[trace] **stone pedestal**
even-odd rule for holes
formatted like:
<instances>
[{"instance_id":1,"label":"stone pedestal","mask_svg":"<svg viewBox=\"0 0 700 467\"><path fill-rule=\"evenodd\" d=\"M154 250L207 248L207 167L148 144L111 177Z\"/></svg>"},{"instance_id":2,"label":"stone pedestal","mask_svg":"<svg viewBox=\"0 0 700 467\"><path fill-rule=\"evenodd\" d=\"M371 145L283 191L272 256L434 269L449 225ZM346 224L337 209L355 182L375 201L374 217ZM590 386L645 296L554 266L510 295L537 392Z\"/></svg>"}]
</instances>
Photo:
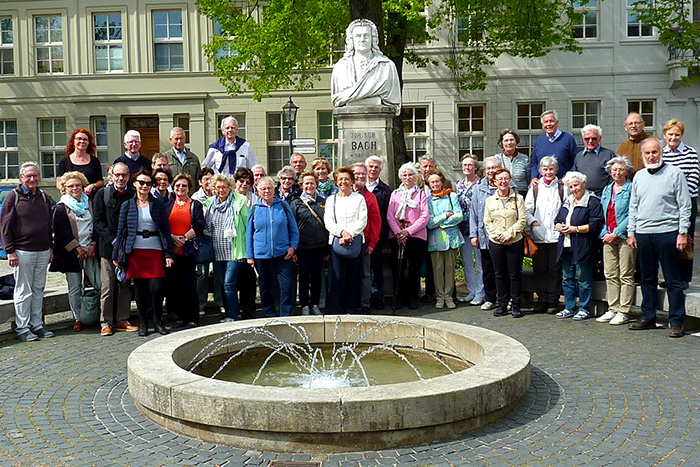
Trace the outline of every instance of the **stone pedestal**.
<instances>
[{"instance_id":1,"label":"stone pedestal","mask_svg":"<svg viewBox=\"0 0 700 467\"><path fill-rule=\"evenodd\" d=\"M380 178L393 188L394 184L394 166L392 132L394 112L388 107L380 105L354 105L334 108L334 114L337 118L339 133L339 165L349 165L358 162L364 162L369 155L376 155L381 158L383 162Z\"/></svg>"}]
</instances>

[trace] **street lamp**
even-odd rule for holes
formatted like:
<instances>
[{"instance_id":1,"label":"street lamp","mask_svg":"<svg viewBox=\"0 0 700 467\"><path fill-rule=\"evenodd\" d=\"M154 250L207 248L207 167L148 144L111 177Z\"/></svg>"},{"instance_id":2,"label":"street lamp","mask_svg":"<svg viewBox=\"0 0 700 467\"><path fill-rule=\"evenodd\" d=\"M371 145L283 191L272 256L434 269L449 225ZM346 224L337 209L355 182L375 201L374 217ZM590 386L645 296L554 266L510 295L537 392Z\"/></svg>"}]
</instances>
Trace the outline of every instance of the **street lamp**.
<instances>
[{"instance_id":1,"label":"street lamp","mask_svg":"<svg viewBox=\"0 0 700 467\"><path fill-rule=\"evenodd\" d=\"M290 95L288 102L283 106L283 114L284 118L288 125L289 149L289 157L291 158L293 151L293 126L295 122L297 112L299 107L294 104Z\"/></svg>"}]
</instances>

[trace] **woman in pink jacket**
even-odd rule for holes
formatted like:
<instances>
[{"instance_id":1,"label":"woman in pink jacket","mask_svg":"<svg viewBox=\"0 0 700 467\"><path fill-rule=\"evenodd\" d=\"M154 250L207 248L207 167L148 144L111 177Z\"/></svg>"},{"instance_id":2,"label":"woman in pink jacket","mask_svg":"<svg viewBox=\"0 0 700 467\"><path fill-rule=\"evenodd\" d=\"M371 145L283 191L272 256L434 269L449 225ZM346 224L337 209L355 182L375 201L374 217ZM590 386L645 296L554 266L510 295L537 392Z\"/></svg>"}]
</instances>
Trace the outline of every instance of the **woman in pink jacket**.
<instances>
[{"instance_id":1,"label":"woman in pink jacket","mask_svg":"<svg viewBox=\"0 0 700 467\"><path fill-rule=\"evenodd\" d=\"M400 187L393 191L389 204L387 218L390 228L389 238L395 265L394 277L398 282L398 286L394 289L406 291L407 295L395 296L394 299L397 306L403 306L407 302L410 309L417 309L419 304L420 282L420 270L423 260L424 253L427 248L427 226L429 219L429 211L427 195L416 183L418 172L413 163L406 163L399 168L399 176L402 182Z\"/></svg>"}]
</instances>

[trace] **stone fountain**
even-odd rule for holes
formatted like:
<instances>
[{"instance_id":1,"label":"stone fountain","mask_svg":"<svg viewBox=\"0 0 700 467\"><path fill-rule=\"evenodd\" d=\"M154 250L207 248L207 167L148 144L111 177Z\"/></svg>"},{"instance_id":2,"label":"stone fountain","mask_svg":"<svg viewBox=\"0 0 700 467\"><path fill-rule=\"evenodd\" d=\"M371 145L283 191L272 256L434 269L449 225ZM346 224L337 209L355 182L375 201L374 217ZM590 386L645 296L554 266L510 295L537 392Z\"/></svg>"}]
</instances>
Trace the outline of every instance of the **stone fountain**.
<instances>
[{"instance_id":1,"label":"stone fountain","mask_svg":"<svg viewBox=\"0 0 700 467\"><path fill-rule=\"evenodd\" d=\"M176 333L150 341L134 350L128 360L128 385L136 405L148 418L175 432L211 442L249 449L283 452L333 452L381 449L423 443L431 440L453 438L499 419L512 409L528 389L530 381L530 355L526 348L513 339L493 331L463 324L425 319L372 316L302 316L283 319L263 319L213 325ZM282 341L300 343L302 338L294 327L303 327L309 342L323 344L359 338L363 344L381 345L399 339L401 343L470 362L469 368L442 376L405 383L360 387L310 388L256 386L207 378L187 370L206 347L211 347L215 355L234 354L243 347L235 332L262 325ZM361 331L372 327L372 332Z\"/></svg>"}]
</instances>

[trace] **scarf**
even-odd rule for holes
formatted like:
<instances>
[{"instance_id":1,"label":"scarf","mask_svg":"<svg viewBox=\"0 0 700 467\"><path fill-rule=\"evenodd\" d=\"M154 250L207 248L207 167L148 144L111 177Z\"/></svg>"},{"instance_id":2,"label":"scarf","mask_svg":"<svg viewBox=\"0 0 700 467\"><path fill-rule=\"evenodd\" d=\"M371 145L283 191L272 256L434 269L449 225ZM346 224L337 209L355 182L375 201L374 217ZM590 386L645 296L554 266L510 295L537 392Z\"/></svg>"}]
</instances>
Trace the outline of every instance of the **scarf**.
<instances>
[{"instance_id":1,"label":"scarf","mask_svg":"<svg viewBox=\"0 0 700 467\"><path fill-rule=\"evenodd\" d=\"M324 196L324 197L328 197L332 189L333 183L329 178L326 182L319 182L318 186L317 191L321 192Z\"/></svg>"},{"instance_id":2,"label":"scarf","mask_svg":"<svg viewBox=\"0 0 700 467\"><path fill-rule=\"evenodd\" d=\"M80 201L76 200L73 196L67 194L61 195L60 202L66 205L70 209L78 216L81 217L88 211L89 207L89 200L88 196L82 192Z\"/></svg>"},{"instance_id":3,"label":"scarf","mask_svg":"<svg viewBox=\"0 0 700 467\"><path fill-rule=\"evenodd\" d=\"M205 221L207 229L213 237L214 236L212 222L213 224L213 217L212 212L215 211L220 214L224 214L224 230L223 234L230 239L236 238L237 234L235 223L235 215L233 205L235 194L231 192L228 198L223 202L215 195L210 206L206 214Z\"/></svg>"},{"instance_id":4,"label":"scarf","mask_svg":"<svg viewBox=\"0 0 700 467\"><path fill-rule=\"evenodd\" d=\"M316 202L316 196L311 196L304 192L301 193L300 197L302 200L306 200L308 202Z\"/></svg>"},{"instance_id":5,"label":"scarf","mask_svg":"<svg viewBox=\"0 0 700 467\"><path fill-rule=\"evenodd\" d=\"M406 220L406 210L409 206L411 208L415 208L419 205L417 202L413 201L412 197L414 193L418 192L420 189L417 185L413 185L412 189L408 189L402 184L398 190L401 197L400 203L397 209L395 217L399 220Z\"/></svg>"},{"instance_id":6,"label":"scarf","mask_svg":"<svg viewBox=\"0 0 700 467\"><path fill-rule=\"evenodd\" d=\"M209 147L217 150L222 153L222 160L217 172L223 173L223 169L226 167L226 162L228 159L228 168L231 175L235 174L237 163L237 157L236 152L242 147L246 140L237 136L235 137L233 150L225 151L225 146L227 143L226 137L223 136L209 146Z\"/></svg>"},{"instance_id":7,"label":"scarf","mask_svg":"<svg viewBox=\"0 0 700 467\"><path fill-rule=\"evenodd\" d=\"M446 188L448 189L444 189L438 192L431 192L433 197L438 198L449 196L449 194L453 192L454 191L450 188Z\"/></svg>"}]
</instances>

